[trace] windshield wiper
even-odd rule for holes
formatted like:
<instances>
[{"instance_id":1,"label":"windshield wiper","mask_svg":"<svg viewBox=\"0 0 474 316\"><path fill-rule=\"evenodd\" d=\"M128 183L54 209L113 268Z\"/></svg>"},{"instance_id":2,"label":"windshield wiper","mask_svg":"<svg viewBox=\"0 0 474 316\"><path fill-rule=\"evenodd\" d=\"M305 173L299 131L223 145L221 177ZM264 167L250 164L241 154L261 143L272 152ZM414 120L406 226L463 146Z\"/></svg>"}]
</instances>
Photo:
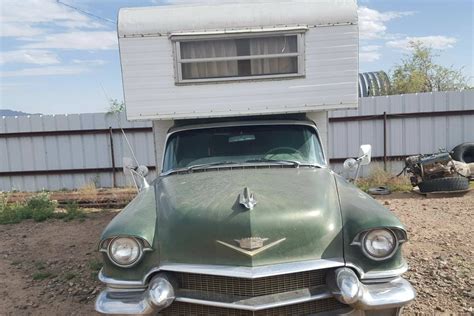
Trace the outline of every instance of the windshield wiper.
<instances>
[{"instance_id":1,"label":"windshield wiper","mask_svg":"<svg viewBox=\"0 0 474 316\"><path fill-rule=\"evenodd\" d=\"M224 165L231 165L238 164L237 162L231 161L218 161L220 162L207 163L203 164L193 165L187 167L175 169L170 170L167 174L171 174L179 172L191 172L194 170L204 169L210 167Z\"/></svg>"},{"instance_id":2,"label":"windshield wiper","mask_svg":"<svg viewBox=\"0 0 474 316\"><path fill-rule=\"evenodd\" d=\"M190 171L198 169L201 169L214 166L227 165L232 165L237 164L237 162L231 161L220 161L218 162L208 163L196 165L188 166L190 167L184 168L189 171Z\"/></svg>"},{"instance_id":3,"label":"windshield wiper","mask_svg":"<svg viewBox=\"0 0 474 316\"><path fill-rule=\"evenodd\" d=\"M257 159L253 159L244 161L247 163L261 163L259 162L266 163L272 163L281 164L292 165L296 167L298 167L303 164L302 163L296 160L290 160L274 159L261 158Z\"/></svg>"},{"instance_id":4,"label":"windshield wiper","mask_svg":"<svg viewBox=\"0 0 474 316\"><path fill-rule=\"evenodd\" d=\"M257 159L247 160L244 162L249 163L261 163L259 162L268 163L274 163L279 164L292 165L298 168L301 166L307 167L322 168L323 168L321 165L317 164L303 163L299 161L295 160L274 159L262 158Z\"/></svg>"},{"instance_id":5,"label":"windshield wiper","mask_svg":"<svg viewBox=\"0 0 474 316\"><path fill-rule=\"evenodd\" d=\"M269 159L265 158L255 159L247 160L244 162L226 161L222 161L210 163L194 165L186 167L171 170L163 174L166 175L173 174L181 172L192 172L193 170L197 170L204 169L210 167L225 165L234 165L238 164L240 165L248 163L266 163L284 165L290 165L298 168L301 166L309 167L322 168L322 165L314 164L302 163L296 160Z\"/></svg>"}]
</instances>

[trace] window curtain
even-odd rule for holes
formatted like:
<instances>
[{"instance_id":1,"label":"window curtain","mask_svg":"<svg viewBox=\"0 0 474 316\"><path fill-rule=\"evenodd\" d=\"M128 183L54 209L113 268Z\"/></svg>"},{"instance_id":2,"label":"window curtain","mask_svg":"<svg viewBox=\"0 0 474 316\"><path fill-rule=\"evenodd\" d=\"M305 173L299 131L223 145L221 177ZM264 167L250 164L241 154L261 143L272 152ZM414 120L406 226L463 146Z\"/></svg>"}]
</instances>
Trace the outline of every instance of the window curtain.
<instances>
[{"instance_id":1,"label":"window curtain","mask_svg":"<svg viewBox=\"0 0 474 316\"><path fill-rule=\"evenodd\" d=\"M181 44L181 59L187 59L204 58L237 56L237 49L235 41L229 40L222 40L218 41L187 42ZM182 75L183 79L209 78L222 77L230 77L238 75L238 61L219 61L217 62L182 63Z\"/></svg>"},{"instance_id":2,"label":"window curtain","mask_svg":"<svg viewBox=\"0 0 474 316\"><path fill-rule=\"evenodd\" d=\"M297 40L296 36L283 36L279 37L258 38L250 40L250 52L252 56L257 55L282 54L287 53L293 53L297 52ZM293 73L298 73L297 64L297 57L282 57L280 58L257 59L251 60L251 67L252 75L278 74Z\"/></svg>"}]
</instances>

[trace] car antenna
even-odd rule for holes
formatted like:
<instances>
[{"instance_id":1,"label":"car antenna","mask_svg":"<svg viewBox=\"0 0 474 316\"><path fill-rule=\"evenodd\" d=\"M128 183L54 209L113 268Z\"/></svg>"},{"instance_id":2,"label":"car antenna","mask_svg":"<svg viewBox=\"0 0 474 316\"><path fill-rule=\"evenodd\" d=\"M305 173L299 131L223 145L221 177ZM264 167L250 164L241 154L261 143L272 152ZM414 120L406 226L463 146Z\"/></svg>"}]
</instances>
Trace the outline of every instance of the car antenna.
<instances>
[{"instance_id":1,"label":"car antenna","mask_svg":"<svg viewBox=\"0 0 474 316\"><path fill-rule=\"evenodd\" d=\"M140 165L133 148L122 126L120 116L123 111L124 107L124 102L120 103L116 100L110 98L107 94L104 88L100 82L99 84L110 106L107 114L115 114L117 119L118 126L125 140L133 159L132 165L134 163L136 167L127 163L127 158L123 158L123 164L124 172L125 174L127 169L130 172L135 188L139 191L150 186L145 178L149 171L145 165ZM143 184L139 185L136 178L137 177L141 178Z\"/></svg>"},{"instance_id":2,"label":"car antenna","mask_svg":"<svg viewBox=\"0 0 474 316\"><path fill-rule=\"evenodd\" d=\"M146 175L147 175L149 170L146 166L142 165L140 165L138 159L137 159L133 149L124 130L120 125L119 127L123 135L129 149L135 162L137 167L135 169L130 166L126 166L124 163L124 169L128 169L132 175L132 179L137 190L138 192L141 189L150 187L146 179ZM141 187L138 183L135 177L136 176L137 176L142 179L143 183Z\"/></svg>"}]
</instances>

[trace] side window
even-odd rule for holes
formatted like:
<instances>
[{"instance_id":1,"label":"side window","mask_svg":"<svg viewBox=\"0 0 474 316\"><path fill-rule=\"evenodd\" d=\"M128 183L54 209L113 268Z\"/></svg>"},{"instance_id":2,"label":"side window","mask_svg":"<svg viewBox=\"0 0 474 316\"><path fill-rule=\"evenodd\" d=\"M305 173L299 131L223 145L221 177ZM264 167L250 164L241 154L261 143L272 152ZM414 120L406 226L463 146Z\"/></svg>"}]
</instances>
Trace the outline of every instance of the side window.
<instances>
[{"instance_id":1,"label":"side window","mask_svg":"<svg viewBox=\"0 0 474 316\"><path fill-rule=\"evenodd\" d=\"M304 74L304 49L303 32L294 34L282 34L261 36L226 38L202 38L189 40L185 39L175 41L176 83L187 83L213 81L259 79L300 76Z\"/></svg>"}]
</instances>

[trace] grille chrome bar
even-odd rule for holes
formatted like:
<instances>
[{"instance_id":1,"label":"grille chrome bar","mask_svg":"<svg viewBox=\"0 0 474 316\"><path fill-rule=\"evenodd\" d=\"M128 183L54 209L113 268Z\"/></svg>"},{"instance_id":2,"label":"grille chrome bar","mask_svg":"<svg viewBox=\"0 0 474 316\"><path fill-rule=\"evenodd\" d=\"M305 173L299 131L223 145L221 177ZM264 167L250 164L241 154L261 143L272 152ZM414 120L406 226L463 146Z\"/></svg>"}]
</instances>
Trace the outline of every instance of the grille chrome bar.
<instances>
[{"instance_id":1,"label":"grille chrome bar","mask_svg":"<svg viewBox=\"0 0 474 316\"><path fill-rule=\"evenodd\" d=\"M173 273L173 277L178 282L180 290L187 290L205 293L215 293L221 295L232 296L236 296L244 298L256 297L312 288L319 286L325 285L325 278L328 270L317 270L265 277L256 279L249 279L209 275L186 273Z\"/></svg>"},{"instance_id":2,"label":"grille chrome bar","mask_svg":"<svg viewBox=\"0 0 474 316\"><path fill-rule=\"evenodd\" d=\"M176 302L166 309L159 314L165 316L171 315L176 316L202 316L206 315L213 316L272 316L287 315L298 316L309 315L324 312L336 311L346 309L347 307L333 298L329 298L327 299L319 300L272 308L256 311L242 310L227 308L212 306L194 304L182 302Z\"/></svg>"},{"instance_id":3,"label":"grille chrome bar","mask_svg":"<svg viewBox=\"0 0 474 316\"><path fill-rule=\"evenodd\" d=\"M320 300L331 298L332 294L325 287L321 286L316 288L299 290L290 292L274 294L252 298L243 298L212 294L201 295L201 293L195 293L188 291L179 291L175 301L180 302L201 305L211 306L223 308L251 311L257 311L274 308Z\"/></svg>"},{"instance_id":4,"label":"grille chrome bar","mask_svg":"<svg viewBox=\"0 0 474 316\"><path fill-rule=\"evenodd\" d=\"M342 267L345 263L343 258L334 258L330 259L322 259L293 262L270 265L251 267L235 266L213 265L186 264L172 263L163 263L159 269L163 271L178 272L212 275L218 275L228 277L233 277L253 279L277 275L287 274L305 271Z\"/></svg>"}]
</instances>

